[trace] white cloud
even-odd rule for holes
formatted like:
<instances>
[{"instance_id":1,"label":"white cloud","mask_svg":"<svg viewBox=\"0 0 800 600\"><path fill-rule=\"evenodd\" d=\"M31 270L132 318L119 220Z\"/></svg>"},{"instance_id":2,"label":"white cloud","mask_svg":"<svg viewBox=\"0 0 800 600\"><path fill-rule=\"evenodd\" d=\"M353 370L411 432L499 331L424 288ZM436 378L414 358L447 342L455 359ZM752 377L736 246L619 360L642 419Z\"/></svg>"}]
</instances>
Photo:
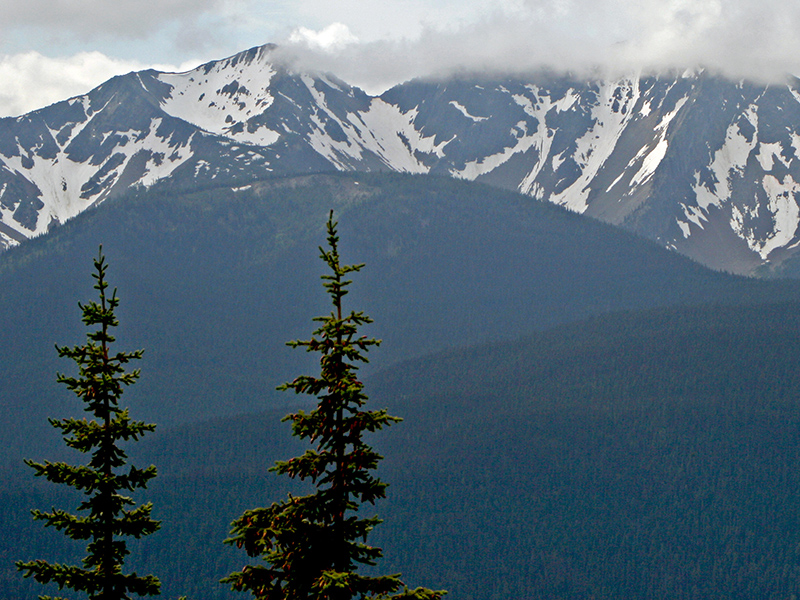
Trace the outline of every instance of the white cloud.
<instances>
[{"instance_id":1,"label":"white cloud","mask_svg":"<svg viewBox=\"0 0 800 600\"><path fill-rule=\"evenodd\" d=\"M297 28L290 34L289 41L293 43L305 44L312 48L317 48L323 50L338 50L350 44L358 43L358 38L354 36L347 26L341 23L335 22L319 31L314 31L304 27Z\"/></svg>"},{"instance_id":2,"label":"white cloud","mask_svg":"<svg viewBox=\"0 0 800 600\"><path fill-rule=\"evenodd\" d=\"M53 28L88 38L111 35L135 38L149 35L154 28L158 28L168 21L178 19L195 19L204 14L217 10L224 4L223 0L160 0L157 6L140 0L115 0L112 5L106 0L0 0L0 12L3 16L0 30L6 30L13 25L37 28Z\"/></svg>"},{"instance_id":3,"label":"white cloud","mask_svg":"<svg viewBox=\"0 0 800 600\"><path fill-rule=\"evenodd\" d=\"M18 114L88 90L113 75L162 61L176 63L197 55L210 61L267 41L282 44L282 52L304 69L327 70L373 93L412 77L489 70L510 73L546 68L581 72L612 69L617 72L638 69L688 68L700 65L737 77L776 78L787 72L800 74L800 3L777 0L496 0L490 3L476 0L311 0L163 0L156 9L140 0L117 0L110 11L106 0L1 0L0 69L4 84L0 96L0 114ZM47 58L57 53L68 58Z\"/></svg>"},{"instance_id":4,"label":"white cloud","mask_svg":"<svg viewBox=\"0 0 800 600\"><path fill-rule=\"evenodd\" d=\"M351 20L341 20L364 42L348 45L335 52L320 52L306 44L289 45L283 51L305 69L330 70L347 81L373 92L415 76L442 76L454 73L485 71L520 73L545 68L582 74L602 72L611 74L703 67L734 77L776 81L789 73L800 74L800 4L774 0L507 0L498 4L465 2L458 18L429 18L420 22L414 35L376 38L363 34L369 11L362 0L342 0L348 6L364 9L365 13ZM408 9L410 19L418 18L422 7L431 3L420 0L392 3L384 21L390 22L399 5ZM321 0L311 0L306 6L321 6ZM449 8L448 0L436 6Z\"/></svg>"},{"instance_id":5,"label":"white cloud","mask_svg":"<svg viewBox=\"0 0 800 600\"><path fill-rule=\"evenodd\" d=\"M32 51L23 54L0 56L0 80L3 84L0 94L0 116L16 116L68 98L77 95L85 93L113 76L150 67L137 62L113 59L99 52L84 52L68 57L47 57ZM197 60L180 65L152 65L157 69L167 71L184 71L197 65Z\"/></svg>"},{"instance_id":6,"label":"white cloud","mask_svg":"<svg viewBox=\"0 0 800 600\"><path fill-rule=\"evenodd\" d=\"M434 28L444 30L454 30L476 21L487 12L487 7L506 6L510 0L495 0L491 2L472 0L386 0L379 2L372 0L339 0L335 3L328 0L304 0L297 3L296 16L301 22L317 29L321 28L332 22L344 23L360 40L367 42L418 38L421 31L427 28Z\"/></svg>"}]
</instances>

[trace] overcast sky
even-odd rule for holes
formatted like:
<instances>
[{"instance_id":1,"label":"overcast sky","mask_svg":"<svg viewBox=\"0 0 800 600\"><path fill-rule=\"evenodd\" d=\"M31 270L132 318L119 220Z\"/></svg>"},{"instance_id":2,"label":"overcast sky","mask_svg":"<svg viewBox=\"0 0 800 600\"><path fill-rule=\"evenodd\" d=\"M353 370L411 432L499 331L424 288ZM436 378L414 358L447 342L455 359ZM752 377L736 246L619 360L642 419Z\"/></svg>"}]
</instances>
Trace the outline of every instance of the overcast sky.
<instances>
[{"instance_id":1,"label":"overcast sky","mask_svg":"<svg viewBox=\"0 0 800 600\"><path fill-rule=\"evenodd\" d=\"M0 0L0 116L17 115L84 92L114 75L148 67L179 71L268 42L278 43L304 67L328 70L374 94L411 77L488 69L521 72L539 67L610 73L640 69L705 66L735 77L779 78L786 73L800 74L800 2L794 0L494 0L195 0L161 0L158 4L133 0Z\"/></svg>"}]
</instances>

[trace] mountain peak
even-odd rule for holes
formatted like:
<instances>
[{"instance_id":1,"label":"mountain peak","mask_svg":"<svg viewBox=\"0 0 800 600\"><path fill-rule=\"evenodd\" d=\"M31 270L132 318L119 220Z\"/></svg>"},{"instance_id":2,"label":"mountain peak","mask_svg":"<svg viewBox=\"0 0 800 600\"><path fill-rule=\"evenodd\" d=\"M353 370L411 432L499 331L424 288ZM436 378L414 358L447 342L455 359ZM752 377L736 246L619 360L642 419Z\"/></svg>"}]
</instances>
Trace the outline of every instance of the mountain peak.
<instances>
[{"instance_id":1,"label":"mountain peak","mask_svg":"<svg viewBox=\"0 0 800 600\"><path fill-rule=\"evenodd\" d=\"M276 175L331 170L384 170L438 174L486 182L559 204L631 230L716 267L741 272L778 270L791 261L800 242L800 125L800 90L797 79L782 87L729 81L702 71L589 81L550 74L406 82L374 98L330 74L295 72L274 59L277 46L268 43L182 73L163 73L151 70L115 77L87 94L14 119L0 119L0 246L10 246L134 186L170 180L192 185L223 179L250 181Z\"/></svg>"}]
</instances>

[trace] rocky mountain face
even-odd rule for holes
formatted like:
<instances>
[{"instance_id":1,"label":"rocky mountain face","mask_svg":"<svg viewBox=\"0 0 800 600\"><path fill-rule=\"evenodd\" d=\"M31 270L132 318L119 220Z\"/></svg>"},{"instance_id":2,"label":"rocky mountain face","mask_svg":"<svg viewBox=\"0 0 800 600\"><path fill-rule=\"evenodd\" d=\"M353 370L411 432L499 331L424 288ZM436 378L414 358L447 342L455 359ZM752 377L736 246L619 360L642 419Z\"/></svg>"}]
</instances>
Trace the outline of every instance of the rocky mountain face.
<instances>
[{"instance_id":1,"label":"rocky mountain face","mask_svg":"<svg viewBox=\"0 0 800 600\"><path fill-rule=\"evenodd\" d=\"M436 174L479 181L522 192L625 228L714 267L740 273L780 273L800 245L800 81L770 86L724 80L705 73L592 81L542 74L523 79L479 77L403 83L374 98L331 75L296 72L273 61L274 46L266 45L179 74L143 71L114 78L88 93L19 117L0 119L0 249L21 242L133 186L169 181L185 187L230 182L240 185L270 176L330 170L393 171Z\"/></svg>"}]
</instances>

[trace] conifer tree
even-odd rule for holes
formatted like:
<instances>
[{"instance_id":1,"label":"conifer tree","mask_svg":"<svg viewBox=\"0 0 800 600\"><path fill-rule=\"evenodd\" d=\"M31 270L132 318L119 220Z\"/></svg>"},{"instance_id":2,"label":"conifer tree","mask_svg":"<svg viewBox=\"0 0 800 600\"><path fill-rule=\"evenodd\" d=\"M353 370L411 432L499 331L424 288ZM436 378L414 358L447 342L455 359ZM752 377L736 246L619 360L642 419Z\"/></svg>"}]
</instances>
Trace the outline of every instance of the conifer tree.
<instances>
[{"instance_id":1,"label":"conifer tree","mask_svg":"<svg viewBox=\"0 0 800 600\"><path fill-rule=\"evenodd\" d=\"M225 541L243 549L252 557L262 557L266 564L250 565L222 580L238 591L249 591L259 600L304 600L397 599L438 600L445 592L421 588L409 590L398 575L368 576L357 573L358 565L375 565L382 549L365 544L367 535L381 520L375 516L365 517L360 507L384 497L387 485L371 474L382 457L365 442L364 433L377 431L402 419L388 415L386 410L363 410L367 397L357 376L358 362L367 363L366 351L381 342L358 334L359 327L372 321L362 312L343 313L342 300L351 281L345 276L361 269L364 265L341 265L336 224L331 211L327 223L327 250L320 247L321 257L331 272L322 276L323 285L332 301L333 309L329 315L312 319L320 324L309 340L288 342L289 346L320 354L320 376L301 376L278 388L317 397L318 405L310 412L299 411L284 418L292 423L293 435L316 444L301 456L278 462L270 469L280 474L313 482L317 491L307 496L290 496L265 508L248 510L232 524L231 538Z\"/></svg>"},{"instance_id":2,"label":"conifer tree","mask_svg":"<svg viewBox=\"0 0 800 600\"><path fill-rule=\"evenodd\" d=\"M160 524L151 518L151 503L135 507L134 500L123 494L145 486L157 474L154 465L141 469L126 465L127 454L119 445L120 441L136 440L155 429L155 425L131 420L128 410L120 407L119 402L125 387L134 383L139 376L139 370L125 371L128 362L142 358L142 351L113 353L111 346L115 339L111 331L119 324L114 312L119 303L115 290L107 296L106 267L101 245L98 257L94 262L94 287L99 293L99 302L79 303L83 321L90 330L85 344L72 347L56 347L59 355L77 363L79 373L77 378L59 374L56 379L79 397L92 419L48 419L52 426L61 431L67 446L90 456L86 465L72 465L62 462L25 462L35 470L35 474L57 484L69 486L84 493L85 498L78 508L78 515L54 508L52 512L32 511L34 519L44 521L45 527L53 527L74 540L88 540L82 566L52 564L42 559L15 563L18 569L41 584L54 583L60 589L67 588L86 595L90 600L127 600L132 593L140 596L157 595L160 590L160 581L152 575L123 574L122 569L125 556L129 554L124 537L140 538L157 530Z\"/></svg>"}]
</instances>

